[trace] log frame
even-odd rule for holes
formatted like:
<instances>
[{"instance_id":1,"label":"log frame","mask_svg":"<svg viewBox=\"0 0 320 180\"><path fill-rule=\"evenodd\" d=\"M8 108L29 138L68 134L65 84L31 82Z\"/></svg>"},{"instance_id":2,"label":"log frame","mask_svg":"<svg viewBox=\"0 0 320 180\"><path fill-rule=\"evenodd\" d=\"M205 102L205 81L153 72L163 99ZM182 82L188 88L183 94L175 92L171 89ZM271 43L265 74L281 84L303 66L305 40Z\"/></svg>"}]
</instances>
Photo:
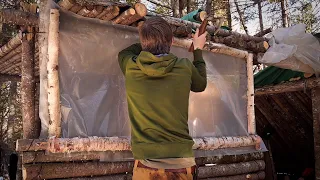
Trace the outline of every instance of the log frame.
<instances>
[{"instance_id":1,"label":"log frame","mask_svg":"<svg viewBox=\"0 0 320 180\"><path fill-rule=\"evenodd\" d=\"M92 152L115 151L124 151L131 150L130 142L129 137L97 137L79 138L61 138L39 139L21 139L17 141L16 151L22 152L27 151L39 151L43 150L48 151L52 153L61 153L84 152ZM257 135L250 135L248 136L220 137L213 137L193 138L194 142L193 149L208 150L213 150L217 149L255 146L255 147L259 146L261 142L261 138Z\"/></svg>"},{"instance_id":2,"label":"log frame","mask_svg":"<svg viewBox=\"0 0 320 180\"><path fill-rule=\"evenodd\" d=\"M312 89L311 94L312 92L312 104L313 120L313 124L314 142L314 147L315 165L315 179L320 179L320 87L315 87L317 88Z\"/></svg>"},{"instance_id":3,"label":"log frame","mask_svg":"<svg viewBox=\"0 0 320 180\"><path fill-rule=\"evenodd\" d=\"M247 110L248 128L248 133L251 134L256 134L256 126L254 110L254 87L253 68L253 54L250 53L248 56L247 61L247 84Z\"/></svg>"},{"instance_id":4,"label":"log frame","mask_svg":"<svg viewBox=\"0 0 320 180\"><path fill-rule=\"evenodd\" d=\"M50 12L49 30L48 35L48 61L47 65L48 77L48 99L49 121L49 137L61 137L61 123L60 100L60 93L59 82L58 67L59 45L59 18L60 14L58 9L51 9Z\"/></svg>"},{"instance_id":5,"label":"log frame","mask_svg":"<svg viewBox=\"0 0 320 180\"><path fill-rule=\"evenodd\" d=\"M133 169L134 164L132 160L129 162L82 162L60 163L29 164L24 165L23 170L24 180L39 179L45 179L68 178L84 177L95 176L102 176L116 174L123 174L127 173L131 174ZM226 176L233 176L256 172L260 172L264 170L265 164L263 160L256 160L254 161L242 162L238 163L224 164L220 164L212 166L202 166L198 168L198 178L208 178Z\"/></svg>"},{"instance_id":6,"label":"log frame","mask_svg":"<svg viewBox=\"0 0 320 180\"><path fill-rule=\"evenodd\" d=\"M273 94L289 92L302 91L302 90L311 89L316 87L320 87L320 78L316 78L310 78L296 81L281 83L281 84L266 86L258 88L255 89L255 96L257 96L269 94Z\"/></svg>"},{"instance_id":7,"label":"log frame","mask_svg":"<svg viewBox=\"0 0 320 180\"><path fill-rule=\"evenodd\" d=\"M21 81L21 76L15 75L0 74L0 82L8 81L12 81L17 82Z\"/></svg>"},{"instance_id":8,"label":"log frame","mask_svg":"<svg viewBox=\"0 0 320 180\"><path fill-rule=\"evenodd\" d=\"M35 46L34 39L29 40L28 41L26 36L24 36L22 42L22 47L21 70L21 75L22 73L21 80L21 97L23 125L23 138L38 138L39 136L40 135L36 132L39 132L40 127L39 127L36 119L35 118L35 89L34 66L34 50Z\"/></svg>"},{"instance_id":9,"label":"log frame","mask_svg":"<svg viewBox=\"0 0 320 180\"><path fill-rule=\"evenodd\" d=\"M38 26L39 20L37 16L36 15L29 12L25 12L20 10L10 9L1 9L0 12L0 21L1 23L14 24L24 26L29 26L27 25L34 26Z\"/></svg>"}]
</instances>

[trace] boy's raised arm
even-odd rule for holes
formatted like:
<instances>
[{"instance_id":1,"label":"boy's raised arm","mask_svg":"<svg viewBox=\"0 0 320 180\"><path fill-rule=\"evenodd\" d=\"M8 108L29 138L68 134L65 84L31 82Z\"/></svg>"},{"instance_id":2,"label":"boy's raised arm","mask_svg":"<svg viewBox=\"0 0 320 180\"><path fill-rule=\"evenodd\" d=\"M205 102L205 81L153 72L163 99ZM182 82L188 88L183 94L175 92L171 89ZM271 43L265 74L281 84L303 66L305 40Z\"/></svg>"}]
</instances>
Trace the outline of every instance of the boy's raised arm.
<instances>
[{"instance_id":1,"label":"boy's raised arm","mask_svg":"<svg viewBox=\"0 0 320 180\"><path fill-rule=\"evenodd\" d=\"M139 55L142 50L140 43L137 43L130 46L119 52L118 57L118 61L121 69L124 75L126 72L126 66L128 61L134 57Z\"/></svg>"},{"instance_id":2,"label":"boy's raised arm","mask_svg":"<svg viewBox=\"0 0 320 180\"><path fill-rule=\"evenodd\" d=\"M191 87L191 91L196 92L200 92L204 91L207 85L207 82L206 65L202 55L202 50L204 46L205 45L207 32L199 36L199 31L198 28L194 36L193 41L194 46L194 50L193 55L194 53L194 59L192 69L192 76L191 78L192 82Z\"/></svg>"}]
</instances>

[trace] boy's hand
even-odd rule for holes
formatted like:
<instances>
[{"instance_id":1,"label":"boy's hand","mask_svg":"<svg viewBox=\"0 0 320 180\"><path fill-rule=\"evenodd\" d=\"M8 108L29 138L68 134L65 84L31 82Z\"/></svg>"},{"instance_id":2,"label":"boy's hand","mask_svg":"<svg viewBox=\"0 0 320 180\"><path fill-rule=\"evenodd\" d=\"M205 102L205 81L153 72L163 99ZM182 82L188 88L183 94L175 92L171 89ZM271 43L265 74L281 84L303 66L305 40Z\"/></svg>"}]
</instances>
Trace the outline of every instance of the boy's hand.
<instances>
[{"instance_id":1,"label":"boy's hand","mask_svg":"<svg viewBox=\"0 0 320 180\"><path fill-rule=\"evenodd\" d=\"M197 29L195 34L194 35L193 40L194 50L199 49L201 49L202 50L205 44L206 40L207 32L206 32L199 36L199 29Z\"/></svg>"}]
</instances>

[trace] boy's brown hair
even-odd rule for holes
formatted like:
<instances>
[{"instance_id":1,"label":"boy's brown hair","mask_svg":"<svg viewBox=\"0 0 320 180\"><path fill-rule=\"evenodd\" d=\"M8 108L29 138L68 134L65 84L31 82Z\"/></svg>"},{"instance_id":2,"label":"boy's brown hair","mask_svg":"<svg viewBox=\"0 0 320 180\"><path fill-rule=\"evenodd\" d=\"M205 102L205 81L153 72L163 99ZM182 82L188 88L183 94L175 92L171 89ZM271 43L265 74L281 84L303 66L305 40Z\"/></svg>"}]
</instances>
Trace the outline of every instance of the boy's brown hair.
<instances>
[{"instance_id":1,"label":"boy's brown hair","mask_svg":"<svg viewBox=\"0 0 320 180\"><path fill-rule=\"evenodd\" d=\"M168 53L170 52L170 48L172 44L173 33L172 32L171 27L166 21L159 17L152 17L154 18L147 19L139 29L140 40L142 48L143 51L147 51L155 55Z\"/></svg>"}]
</instances>

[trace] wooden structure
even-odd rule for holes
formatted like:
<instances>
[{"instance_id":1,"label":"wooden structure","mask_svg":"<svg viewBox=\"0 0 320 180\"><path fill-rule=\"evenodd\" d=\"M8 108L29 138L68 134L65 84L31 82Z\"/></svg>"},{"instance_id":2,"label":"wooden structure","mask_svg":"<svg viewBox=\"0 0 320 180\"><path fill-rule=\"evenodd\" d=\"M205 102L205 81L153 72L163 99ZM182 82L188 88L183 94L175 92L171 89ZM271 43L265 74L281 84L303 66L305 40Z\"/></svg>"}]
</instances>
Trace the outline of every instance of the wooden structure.
<instances>
[{"instance_id":1,"label":"wooden structure","mask_svg":"<svg viewBox=\"0 0 320 180\"><path fill-rule=\"evenodd\" d=\"M319 146L320 131L319 120L319 96L320 78L312 77L306 79L286 82L275 85L271 85L258 88L255 89L255 111L257 127L257 132L264 140L268 149L270 150L273 161L278 172L283 173L288 172L293 174L301 175L306 168L313 168L315 165L316 179L320 179Z\"/></svg>"},{"instance_id":2,"label":"wooden structure","mask_svg":"<svg viewBox=\"0 0 320 180\"><path fill-rule=\"evenodd\" d=\"M23 179L55 179L59 178L102 179L130 179L133 165L132 159L115 162L111 162L107 159L100 161L102 159L101 153L106 153L110 156L130 154L130 144L127 138L110 137L68 138L61 138L61 122L59 92L58 64L59 46L59 9L50 9L50 24L41 13L45 11L47 0L42 0L39 7L40 13L39 17L29 12L13 11L9 13L0 9L0 21L7 23L13 23L23 26L32 26L38 29L40 33L36 36L26 37L32 31L28 28L14 38L0 49L0 73L6 75L2 78L16 78L21 75L21 82L27 88L23 88L23 109L24 139L17 141L17 150L22 154L23 172ZM208 26L208 32L216 34L206 46L204 50L240 58L247 62L248 77L247 104L248 131L251 135L240 137L217 137L195 138L194 149L201 150L229 149L243 147L253 147L260 149L261 138L256 133L256 128L254 110L254 99L253 76L252 68L254 55L265 52L268 47L265 38L261 37L244 35L226 30L217 29L213 26ZM265 179L265 165L263 152L236 155L214 156L196 158L199 168L199 178L222 179ZM61 0L57 3L63 9L87 18L96 18L111 23L121 24L135 28L140 26L146 18L157 15L148 13L144 4L138 3L131 7L126 4L89 0ZM39 119L36 115L37 110L34 99L35 93L35 83L40 80L41 85L49 95L41 98L47 99L47 103L40 105L49 111L46 114L49 118L49 136L45 139L38 139ZM192 28L198 28L199 24L168 17L163 17L171 26L175 36L174 45L187 48L191 45L190 37ZM16 20L10 14L23 14L19 17L26 21ZM34 43L36 37L39 43ZM42 96L47 93L41 92Z\"/></svg>"}]
</instances>

